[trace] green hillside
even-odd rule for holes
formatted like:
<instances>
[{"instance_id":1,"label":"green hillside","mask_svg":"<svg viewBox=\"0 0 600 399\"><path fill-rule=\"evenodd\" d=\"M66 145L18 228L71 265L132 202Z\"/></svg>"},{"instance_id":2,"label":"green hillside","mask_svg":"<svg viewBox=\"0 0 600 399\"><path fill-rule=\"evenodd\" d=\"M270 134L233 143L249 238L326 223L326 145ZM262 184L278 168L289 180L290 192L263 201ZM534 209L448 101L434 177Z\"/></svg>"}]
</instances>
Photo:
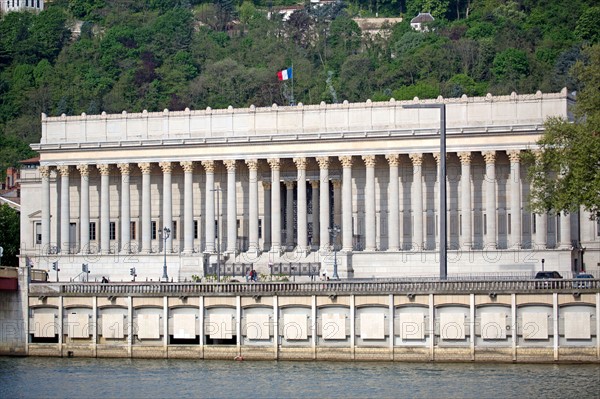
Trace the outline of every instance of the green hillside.
<instances>
[{"instance_id":1,"label":"green hillside","mask_svg":"<svg viewBox=\"0 0 600 399\"><path fill-rule=\"evenodd\" d=\"M276 72L294 64L294 100L306 104L352 101L423 98L477 95L559 91L563 86L577 91L577 83L568 72L587 44L597 42L600 36L600 8L595 0L519 0L388 0L337 2L315 7L308 5L283 22L279 11L281 6L295 4L289 1L232 1L201 2L192 0L58 0L47 4L47 9L41 13L9 13L0 19L0 170L32 155L27 144L39 141L41 112L51 115L129 111L128 112L193 109L257 106L268 106L274 103L288 105L292 100L292 81L278 82ZM353 17L404 17L404 22L384 27L382 34L374 36L363 35ZM408 23L419 11L430 11L436 18L428 33L413 32Z\"/></svg>"}]
</instances>

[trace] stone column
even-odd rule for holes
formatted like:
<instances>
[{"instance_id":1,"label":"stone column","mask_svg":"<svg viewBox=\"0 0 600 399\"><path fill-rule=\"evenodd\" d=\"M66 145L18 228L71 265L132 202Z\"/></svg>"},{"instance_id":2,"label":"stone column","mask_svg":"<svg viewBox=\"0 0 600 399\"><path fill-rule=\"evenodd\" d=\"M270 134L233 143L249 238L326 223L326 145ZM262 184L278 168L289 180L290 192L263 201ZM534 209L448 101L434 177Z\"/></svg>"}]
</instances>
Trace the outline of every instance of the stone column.
<instances>
[{"instance_id":1,"label":"stone column","mask_svg":"<svg viewBox=\"0 0 600 399\"><path fill-rule=\"evenodd\" d=\"M263 181L263 192L264 198L263 205L264 203L263 228L264 233L263 236L263 248L266 252L271 248L272 242L271 237L272 239L271 228L272 230L271 211L271 203L272 197L271 188L272 186L270 182Z\"/></svg>"},{"instance_id":2,"label":"stone column","mask_svg":"<svg viewBox=\"0 0 600 399\"><path fill-rule=\"evenodd\" d=\"M535 221L536 225L535 240L536 247L534 249L547 249L547 214L545 213L543 214L535 214Z\"/></svg>"},{"instance_id":3,"label":"stone column","mask_svg":"<svg viewBox=\"0 0 600 399\"><path fill-rule=\"evenodd\" d=\"M39 168L39 170L41 177L42 194L41 225L42 235L41 239L42 251L44 253L48 253L50 249L50 222L51 218L50 205L50 167L42 164Z\"/></svg>"},{"instance_id":4,"label":"stone column","mask_svg":"<svg viewBox=\"0 0 600 399\"><path fill-rule=\"evenodd\" d=\"M572 249L571 237L571 233L570 214L561 211L560 216L560 233L561 237L560 242L559 249Z\"/></svg>"},{"instance_id":5,"label":"stone column","mask_svg":"<svg viewBox=\"0 0 600 399\"><path fill-rule=\"evenodd\" d=\"M120 251L125 254L131 252L131 238L130 234L131 229L130 226L131 222L130 209L130 163L121 163L117 165L121 173L121 238L120 236L121 246Z\"/></svg>"},{"instance_id":6,"label":"stone column","mask_svg":"<svg viewBox=\"0 0 600 399\"><path fill-rule=\"evenodd\" d=\"M376 251L376 218L375 195L375 155L367 155L361 157L365 163L366 171L365 196L365 251Z\"/></svg>"},{"instance_id":7,"label":"stone column","mask_svg":"<svg viewBox=\"0 0 600 399\"><path fill-rule=\"evenodd\" d=\"M173 231L172 202L172 163L166 161L158 163L163 173L163 207L162 214L163 218L162 222L163 228L167 227L171 232L166 241L163 251L170 253L172 252L172 241L174 233ZM184 214L185 212L185 204L184 206Z\"/></svg>"},{"instance_id":8,"label":"stone column","mask_svg":"<svg viewBox=\"0 0 600 399\"><path fill-rule=\"evenodd\" d=\"M227 246L226 253L235 254L237 247L237 215L236 192L236 160L225 160L223 162L227 170Z\"/></svg>"},{"instance_id":9,"label":"stone column","mask_svg":"<svg viewBox=\"0 0 600 399\"><path fill-rule=\"evenodd\" d=\"M202 166L204 167L206 174L206 190L205 188L206 196L205 227L206 233L205 252L212 253L216 252L215 243L215 209L214 174L214 161L210 160L202 161Z\"/></svg>"},{"instance_id":10,"label":"stone column","mask_svg":"<svg viewBox=\"0 0 600 399\"><path fill-rule=\"evenodd\" d=\"M60 207L61 211L60 224L60 252L65 253L70 253L70 236L69 232L70 218L70 208L69 177L70 169L68 165L61 165L57 167L61 177L61 186Z\"/></svg>"},{"instance_id":11,"label":"stone column","mask_svg":"<svg viewBox=\"0 0 600 399\"><path fill-rule=\"evenodd\" d=\"M150 192L151 184L150 180L151 164L146 162L147 163L137 163L142 173L142 195L141 218L142 242L142 253L151 253L151 238L152 240L151 231L151 197Z\"/></svg>"},{"instance_id":12,"label":"stone column","mask_svg":"<svg viewBox=\"0 0 600 399\"><path fill-rule=\"evenodd\" d=\"M461 209L462 217L461 226L462 234L461 247L466 250L471 249L473 240L472 233L472 214L471 191L471 152L459 152L458 154L461 164Z\"/></svg>"},{"instance_id":13,"label":"stone column","mask_svg":"<svg viewBox=\"0 0 600 399\"><path fill-rule=\"evenodd\" d=\"M352 251L353 247L352 203L352 156L340 156L339 159L342 164L343 169L342 188L342 195L344 199L342 203L342 251Z\"/></svg>"},{"instance_id":14,"label":"stone column","mask_svg":"<svg viewBox=\"0 0 600 399\"><path fill-rule=\"evenodd\" d=\"M389 211L388 222L388 251L399 251L400 248L399 243L399 194L399 158L398 154L389 154L385 156L389 165L389 178L388 207Z\"/></svg>"},{"instance_id":15,"label":"stone column","mask_svg":"<svg viewBox=\"0 0 600 399\"><path fill-rule=\"evenodd\" d=\"M281 251L281 218L280 213L281 209L280 188L280 160L277 158L267 160L271 168L271 181L272 185L271 192L271 250L277 252Z\"/></svg>"},{"instance_id":16,"label":"stone column","mask_svg":"<svg viewBox=\"0 0 600 399\"><path fill-rule=\"evenodd\" d=\"M257 253L259 248L258 215L258 161L255 159L245 161L248 166L249 172L249 245L248 252Z\"/></svg>"},{"instance_id":17,"label":"stone column","mask_svg":"<svg viewBox=\"0 0 600 399\"><path fill-rule=\"evenodd\" d=\"M511 221L511 230L509 248L514 249L521 249L521 236L522 226L521 222L522 218L521 211L521 190L520 167L520 150L507 151L510 162L511 171L510 182L510 188L511 194L510 199Z\"/></svg>"},{"instance_id":18,"label":"stone column","mask_svg":"<svg viewBox=\"0 0 600 399\"><path fill-rule=\"evenodd\" d=\"M414 234L413 239L413 248L419 251L424 250L423 206L422 168L423 156L422 153L411 153L409 156L413 164L413 179L412 194L413 224L414 222L413 230Z\"/></svg>"},{"instance_id":19,"label":"stone column","mask_svg":"<svg viewBox=\"0 0 600 399\"><path fill-rule=\"evenodd\" d=\"M330 215L329 188L329 174L328 170L329 166L329 157L317 157L316 159L319 165L320 171L320 182L321 188L319 192L319 215L320 237L319 246L321 251L325 251L329 249L330 241L329 231ZM314 201L313 206L314 208Z\"/></svg>"},{"instance_id":20,"label":"stone column","mask_svg":"<svg viewBox=\"0 0 600 399\"><path fill-rule=\"evenodd\" d=\"M101 176L100 211L100 252L107 255L110 251L110 212L109 189L110 164L98 164L96 166L100 172Z\"/></svg>"},{"instance_id":21,"label":"stone column","mask_svg":"<svg viewBox=\"0 0 600 399\"><path fill-rule=\"evenodd\" d=\"M441 194L440 178L441 176L441 156L439 152L438 153L432 153L436 163L436 175L437 189L438 199L435 201L437 205L434 205L434 225L435 247L436 250L440 250L441 246L440 245L441 234L441 230L435 228L440 226L440 221L442 217L440 206L439 197ZM435 216L436 214L435 209L437 209L437 219ZM437 235L435 232L437 229Z\"/></svg>"},{"instance_id":22,"label":"stone column","mask_svg":"<svg viewBox=\"0 0 600 399\"><path fill-rule=\"evenodd\" d=\"M293 196L294 182L290 181L285 181L286 189L286 247L289 248L294 246L294 227L293 220L294 216L293 201Z\"/></svg>"},{"instance_id":23,"label":"stone column","mask_svg":"<svg viewBox=\"0 0 600 399\"><path fill-rule=\"evenodd\" d=\"M80 253L85 254L89 254L89 226L90 218L89 189L89 166L86 164L80 164L76 166L80 174L81 179L80 182Z\"/></svg>"},{"instance_id":24,"label":"stone column","mask_svg":"<svg viewBox=\"0 0 600 399\"><path fill-rule=\"evenodd\" d=\"M333 199L334 205L333 203L334 213L333 224L338 226L341 230L342 224L342 184L341 180L332 180L334 198ZM335 244L338 245L341 243L342 236L339 234L335 241Z\"/></svg>"},{"instance_id":25,"label":"stone column","mask_svg":"<svg viewBox=\"0 0 600 399\"><path fill-rule=\"evenodd\" d=\"M308 249L307 230L307 208L306 185L306 158L293 158L297 168L297 243L298 251L305 251Z\"/></svg>"},{"instance_id":26,"label":"stone column","mask_svg":"<svg viewBox=\"0 0 600 399\"><path fill-rule=\"evenodd\" d=\"M184 198L183 221L183 241L184 245L183 250L183 254L192 254L194 245L194 230L193 207L193 179L194 161L181 161L180 165L184 171Z\"/></svg>"},{"instance_id":27,"label":"stone column","mask_svg":"<svg viewBox=\"0 0 600 399\"><path fill-rule=\"evenodd\" d=\"M312 192L311 200L312 204L312 245L318 245L320 242L320 184L318 180L313 180L309 183L311 184Z\"/></svg>"},{"instance_id":28,"label":"stone column","mask_svg":"<svg viewBox=\"0 0 600 399\"><path fill-rule=\"evenodd\" d=\"M495 167L496 151L486 151L482 153L485 160L486 167L485 182L485 186L486 202L485 200L487 225L486 244L485 249L497 249L497 226L496 185L496 178Z\"/></svg>"}]
</instances>

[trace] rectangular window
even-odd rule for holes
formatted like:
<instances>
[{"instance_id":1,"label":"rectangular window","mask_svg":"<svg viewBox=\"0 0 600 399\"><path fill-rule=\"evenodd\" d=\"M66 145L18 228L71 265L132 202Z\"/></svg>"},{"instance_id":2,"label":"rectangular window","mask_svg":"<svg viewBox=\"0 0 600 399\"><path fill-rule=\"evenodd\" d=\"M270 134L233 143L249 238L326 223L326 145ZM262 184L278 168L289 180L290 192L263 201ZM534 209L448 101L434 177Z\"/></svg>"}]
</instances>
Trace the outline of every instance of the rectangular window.
<instances>
[{"instance_id":1,"label":"rectangular window","mask_svg":"<svg viewBox=\"0 0 600 399\"><path fill-rule=\"evenodd\" d=\"M171 232L172 238L173 240L177 239L177 221L172 221Z\"/></svg>"},{"instance_id":2,"label":"rectangular window","mask_svg":"<svg viewBox=\"0 0 600 399\"><path fill-rule=\"evenodd\" d=\"M483 234L486 235L487 233L487 214L484 214L483 217Z\"/></svg>"},{"instance_id":3,"label":"rectangular window","mask_svg":"<svg viewBox=\"0 0 600 399\"><path fill-rule=\"evenodd\" d=\"M600 217L597 217L596 221L597 223L597 236L599 236L600 238ZM565 223L569 223L569 220L567 219L566 218Z\"/></svg>"},{"instance_id":4,"label":"rectangular window","mask_svg":"<svg viewBox=\"0 0 600 399\"><path fill-rule=\"evenodd\" d=\"M511 214L509 213L507 217L507 224L508 234L512 234L512 229L511 218Z\"/></svg>"},{"instance_id":5,"label":"rectangular window","mask_svg":"<svg viewBox=\"0 0 600 399\"><path fill-rule=\"evenodd\" d=\"M90 222L89 225L89 240L91 241L95 241L96 239L96 222Z\"/></svg>"},{"instance_id":6,"label":"rectangular window","mask_svg":"<svg viewBox=\"0 0 600 399\"><path fill-rule=\"evenodd\" d=\"M262 219L259 218L258 221L258 239L262 239Z\"/></svg>"},{"instance_id":7,"label":"rectangular window","mask_svg":"<svg viewBox=\"0 0 600 399\"><path fill-rule=\"evenodd\" d=\"M130 224L130 236L131 240L135 240L136 238L136 223L135 221L131 221Z\"/></svg>"},{"instance_id":8,"label":"rectangular window","mask_svg":"<svg viewBox=\"0 0 600 399\"><path fill-rule=\"evenodd\" d=\"M42 242L41 226L41 222L36 222L35 225L35 244L41 244Z\"/></svg>"},{"instance_id":9,"label":"rectangular window","mask_svg":"<svg viewBox=\"0 0 600 399\"><path fill-rule=\"evenodd\" d=\"M215 220L215 238L218 238L219 234L219 227L218 222L219 221Z\"/></svg>"},{"instance_id":10,"label":"rectangular window","mask_svg":"<svg viewBox=\"0 0 600 399\"><path fill-rule=\"evenodd\" d=\"M459 215L459 235L463 236L462 235L463 233L462 230L462 215Z\"/></svg>"},{"instance_id":11,"label":"rectangular window","mask_svg":"<svg viewBox=\"0 0 600 399\"><path fill-rule=\"evenodd\" d=\"M114 222L110 222L109 227L109 239L112 240L116 240L116 223Z\"/></svg>"},{"instance_id":12,"label":"rectangular window","mask_svg":"<svg viewBox=\"0 0 600 399\"><path fill-rule=\"evenodd\" d=\"M194 220L194 239L198 239L198 220Z\"/></svg>"},{"instance_id":13,"label":"rectangular window","mask_svg":"<svg viewBox=\"0 0 600 399\"><path fill-rule=\"evenodd\" d=\"M533 214L531 216L532 234L535 234L536 232L536 216L537 215Z\"/></svg>"},{"instance_id":14,"label":"rectangular window","mask_svg":"<svg viewBox=\"0 0 600 399\"><path fill-rule=\"evenodd\" d=\"M152 240L156 240L157 238L157 223L156 221L152 221L151 224L151 238Z\"/></svg>"}]
</instances>

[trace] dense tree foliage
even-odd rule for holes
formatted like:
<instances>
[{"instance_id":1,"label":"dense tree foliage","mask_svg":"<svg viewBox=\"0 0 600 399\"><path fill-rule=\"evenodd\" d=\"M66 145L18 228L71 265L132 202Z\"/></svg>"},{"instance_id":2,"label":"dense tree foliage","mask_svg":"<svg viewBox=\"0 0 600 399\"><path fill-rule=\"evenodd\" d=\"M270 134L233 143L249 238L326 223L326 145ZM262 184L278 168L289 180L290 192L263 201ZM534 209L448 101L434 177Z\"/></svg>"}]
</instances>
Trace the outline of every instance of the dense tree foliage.
<instances>
[{"instance_id":1,"label":"dense tree foliage","mask_svg":"<svg viewBox=\"0 0 600 399\"><path fill-rule=\"evenodd\" d=\"M531 201L533 209L538 212L555 211L576 212L582 206L596 217L600 211L600 43L583 50L584 57L575 65L575 76L580 80L581 90L578 94L575 109L576 123L570 123L564 119L552 118L546 124L545 133L539 141L540 151L530 155L529 160L532 164L528 171L532 182Z\"/></svg>"},{"instance_id":2,"label":"dense tree foliage","mask_svg":"<svg viewBox=\"0 0 600 399\"><path fill-rule=\"evenodd\" d=\"M20 245L19 239L20 235L20 218L19 213L6 204L2 204L0 207L0 245L3 249L3 255L1 261L2 266L18 266L18 257Z\"/></svg>"},{"instance_id":3,"label":"dense tree foliage","mask_svg":"<svg viewBox=\"0 0 600 399\"><path fill-rule=\"evenodd\" d=\"M466 95L505 94L512 92L557 91L565 86L578 91L579 82L570 75L571 67L583 59L582 46L599 42L599 9L594 0L573 0L567 5L559 0L351 0L315 7L297 0L57 0L47 3L47 9L39 14L24 12L6 14L0 21L0 170L32 155L27 145L40 139L40 112L52 115L127 111L132 112L170 110L235 107L289 104L292 100L292 82L277 82L276 71L294 65L294 101L306 103L400 99ZM379 35L363 35L353 17L404 16L404 22L384 27ZM429 33L414 32L409 25L410 19L421 11L431 12L436 18ZM285 21L278 11L280 5L307 5Z\"/></svg>"}]
</instances>

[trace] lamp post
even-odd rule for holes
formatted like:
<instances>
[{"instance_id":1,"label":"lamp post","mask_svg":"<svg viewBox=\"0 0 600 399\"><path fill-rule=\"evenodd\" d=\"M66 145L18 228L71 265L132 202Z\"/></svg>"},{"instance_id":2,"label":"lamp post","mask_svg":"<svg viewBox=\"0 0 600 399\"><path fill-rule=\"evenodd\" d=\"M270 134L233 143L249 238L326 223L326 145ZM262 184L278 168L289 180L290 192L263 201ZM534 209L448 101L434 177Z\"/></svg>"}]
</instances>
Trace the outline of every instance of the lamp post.
<instances>
[{"instance_id":1,"label":"lamp post","mask_svg":"<svg viewBox=\"0 0 600 399\"><path fill-rule=\"evenodd\" d=\"M166 243L171 231L168 227L164 227L162 231L163 231L163 248L164 256L163 273L162 280L166 282L168 282L167 268L166 257Z\"/></svg>"},{"instance_id":2,"label":"lamp post","mask_svg":"<svg viewBox=\"0 0 600 399\"><path fill-rule=\"evenodd\" d=\"M216 241L217 257L217 282L220 282L220 259L221 257L220 244L220 196L221 188L211 189L212 192L216 192L217 200L216 199L217 205L217 216L216 237L217 243Z\"/></svg>"},{"instance_id":3,"label":"lamp post","mask_svg":"<svg viewBox=\"0 0 600 399\"><path fill-rule=\"evenodd\" d=\"M337 252L336 239L339 234L341 231L340 227L338 225L334 225L331 227L327 229L332 237L332 240L334 252L334 260L333 279L338 280L339 280L337 265Z\"/></svg>"},{"instance_id":4,"label":"lamp post","mask_svg":"<svg viewBox=\"0 0 600 399\"><path fill-rule=\"evenodd\" d=\"M444 281L447 277L447 233L446 229L447 219L446 177L447 176L446 167L446 109L445 104L410 104L408 105L404 105L403 108L412 109L419 109L423 108L436 109L440 109L440 175L439 179L440 189L440 268L440 279Z\"/></svg>"}]
</instances>

